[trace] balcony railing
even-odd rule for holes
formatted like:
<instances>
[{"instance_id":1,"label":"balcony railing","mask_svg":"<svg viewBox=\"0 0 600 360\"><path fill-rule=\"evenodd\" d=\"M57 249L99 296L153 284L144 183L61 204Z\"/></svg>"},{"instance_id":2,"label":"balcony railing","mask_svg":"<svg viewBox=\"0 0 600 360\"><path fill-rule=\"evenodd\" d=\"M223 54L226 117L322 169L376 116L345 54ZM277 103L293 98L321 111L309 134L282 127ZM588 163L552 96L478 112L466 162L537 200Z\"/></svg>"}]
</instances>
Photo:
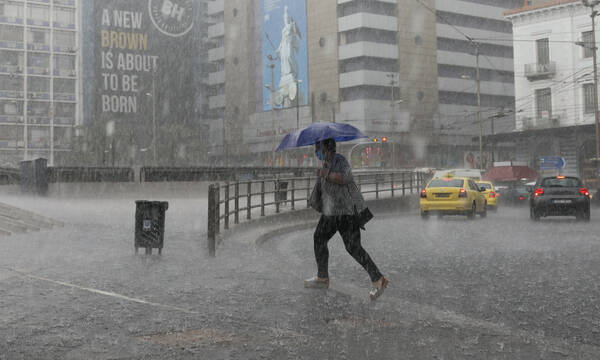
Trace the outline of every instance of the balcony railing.
<instances>
[{"instance_id":1,"label":"balcony railing","mask_svg":"<svg viewBox=\"0 0 600 360\"><path fill-rule=\"evenodd\" d=\"M549 62L547 63L541 63L525 64L525 70L524 72L526 77L530 80L553 77L556 73L556 62Z\"/></svg>"},{"instance_id":2,"label":"balcony railing","mask_svg":"<svg viewBox=\"0 0 600 360\"><path fill-rule=\"evenodd\" d=\"M541 129L545 129L559 127L561 124L561 116L557 114L553 114L548 117L536 117L538 118L528 117L522 118L522 126L524 130Z\"/></svg>"}]
</instances>

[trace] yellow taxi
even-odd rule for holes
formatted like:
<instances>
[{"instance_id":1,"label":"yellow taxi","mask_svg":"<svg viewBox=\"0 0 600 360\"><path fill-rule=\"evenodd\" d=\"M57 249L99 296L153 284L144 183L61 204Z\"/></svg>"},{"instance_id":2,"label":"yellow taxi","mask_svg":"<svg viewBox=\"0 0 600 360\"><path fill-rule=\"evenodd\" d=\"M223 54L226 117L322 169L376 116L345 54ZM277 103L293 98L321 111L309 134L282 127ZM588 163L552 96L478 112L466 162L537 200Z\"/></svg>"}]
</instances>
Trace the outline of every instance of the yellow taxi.
<instances>
[{"instance_id":1,"label":"yellow taxi","mask_svg":"<svg viewBox=\"0 0 600 360\"><path fill-rule=\"evenodd\" d=\"M496 211L498 207L497 196L493 183L489 181L476 181L476 185L480 188L485 188L485 191L481 193L483 193L487 202L487 209L489 210Z\"/></svg>"},{"instance_id":2,"label":"yellow taxi","mask_svg":"<svg viewBox=\"0 0 600 360\"><path fill-rule=\"evenodd\" d=\"M487 206L486 199L481 190L476 184L474 180L466 177L446 177L432 179L420 193L420 210L422 218L426 219L433 213L440 216L445 215L465 215L472 220L478 214L482 217L487 217Z\"/></svg>"}]
</instances>

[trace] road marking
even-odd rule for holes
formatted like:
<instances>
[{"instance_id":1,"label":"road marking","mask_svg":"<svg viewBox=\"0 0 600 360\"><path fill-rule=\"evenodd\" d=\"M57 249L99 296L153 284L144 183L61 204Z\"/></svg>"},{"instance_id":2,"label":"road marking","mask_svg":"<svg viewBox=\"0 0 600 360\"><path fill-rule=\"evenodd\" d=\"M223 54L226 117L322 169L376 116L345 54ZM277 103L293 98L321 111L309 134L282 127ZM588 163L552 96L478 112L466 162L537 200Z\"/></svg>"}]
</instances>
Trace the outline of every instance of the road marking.
<instances>
[{"instance_id":1,"label":"road marking","mask_svg":"<svg viewBox=\"0 0 600 360\"><path fill-rule=\"evenodd\" d=\"M21 276L37 280L51 283L80 290L111 297L127 301L171 310L183 312L187 314L200 314L199 312L175 306L152 302L137 298L135 298L112 292L81 286L75 284L34 275L22 271L5 268L8 270Z\"/></svg>"}]
</instances>

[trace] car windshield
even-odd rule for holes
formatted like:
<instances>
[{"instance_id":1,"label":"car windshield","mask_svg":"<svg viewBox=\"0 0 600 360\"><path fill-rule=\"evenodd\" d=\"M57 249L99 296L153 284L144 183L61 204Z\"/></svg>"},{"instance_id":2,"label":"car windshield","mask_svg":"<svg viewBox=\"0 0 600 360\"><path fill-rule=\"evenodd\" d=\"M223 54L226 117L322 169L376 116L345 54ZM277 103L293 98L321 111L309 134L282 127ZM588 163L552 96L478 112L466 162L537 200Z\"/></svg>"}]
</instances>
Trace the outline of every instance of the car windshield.
<instances>
[{"instance_id":1,"label":"car windshield","mask_svg":"<svg viewBox=\"0 0 600 360\"><path fill-rule=\"evenodd\" d=\"M519 187L515 187L515 191L519 193L525 193L529 192L529 189L527 187L521 186L517 186Z\"/></svg>"},{"instance_id":2,"label":"car windshield","mask_svg":"<svg viewBox=\"0 0 600 360\"><path fill-rule=\"evenodd\" d=\"M581 184L578 178L547 178L542 180L542 187L565 187L563 188L572 187L579 187Z\"/></svg>"},{"instance_id":3,"label":"car windshield","mask_svg":"<svg viewBox=\"0 0 600 360\"><path fill-rule=\"evenodd\" d=\"M459 179L435 179L433 180L432 180L428 187L430 188L435 187L454 187L458 188L463 187L464 181L465 180Z\"/></svg>"},{"instance_id":4,"label":"car windshield","mask_svg":"<svg viewBox=\"0 0 600 360\"><path fill-rule=\"evenodd\" d=\"M487 183L477 183L477 186L481 188L482 187L488 190L491 190L492 187L491 184Z\"/></svg>"}]
</instances>

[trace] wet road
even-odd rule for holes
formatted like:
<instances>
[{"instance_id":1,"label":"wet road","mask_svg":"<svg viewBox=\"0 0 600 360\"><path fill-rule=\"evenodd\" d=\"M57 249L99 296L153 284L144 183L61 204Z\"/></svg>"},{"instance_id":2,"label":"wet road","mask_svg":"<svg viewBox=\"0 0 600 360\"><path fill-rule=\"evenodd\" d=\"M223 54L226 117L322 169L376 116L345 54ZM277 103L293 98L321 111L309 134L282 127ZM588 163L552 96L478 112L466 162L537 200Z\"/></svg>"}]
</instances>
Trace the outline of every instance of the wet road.
<instances>
[{"instance_id":1,"label":"wet road","mask_svg":"<svg viewBox=\"0 0 600 360\"><path fill-rule=\"evenodd\" d=\"M133 256L133 208L128 199L60 202L51 199L22 205L56 210L56 217L68 223L63 229L0 238L5 248L0 254L0 339L0 358L30 358L73 359L83 358L330 359L600 359L600 214L592 209L592 222L586 225L567 218L529 222L527 209L503 209L485 219L467 220L461 216L424 221L415 213L392 216L378 215L363 234L363 244L392 283L379 302L368 301L369 280L363 269L346 253L338 234L330 242L331 289L322 291L302 288L302 280L315 274L311 229L272 238L258 248L254 242L261 230L249 230L225 240L219 247L217 259L207 259L203 233L205 215L198 201L190 199L172 199L167 215L166 249L162 257Z\"/></svg>"}]
</instances>

